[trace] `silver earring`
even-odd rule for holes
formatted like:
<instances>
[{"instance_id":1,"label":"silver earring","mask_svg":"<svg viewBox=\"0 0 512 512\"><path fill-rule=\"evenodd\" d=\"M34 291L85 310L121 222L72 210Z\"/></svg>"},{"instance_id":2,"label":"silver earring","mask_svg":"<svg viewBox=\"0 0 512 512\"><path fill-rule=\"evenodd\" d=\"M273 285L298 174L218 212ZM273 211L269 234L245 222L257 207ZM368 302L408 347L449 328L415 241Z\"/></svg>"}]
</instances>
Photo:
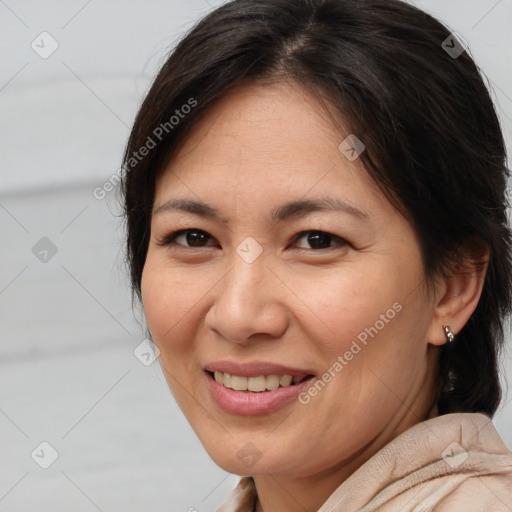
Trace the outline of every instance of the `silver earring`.
<instances>
[{"instance_id":1,"label":"silver earring","mask_svg":"<svg viewBox=\"0 0 512 512\"><path fill-rule=\"evenodd\" d=\"M455 337L449 326L445 325L443 325L443 328L445 332L446 337L448 341L448 343L452 343Z\"/></svg>"}]
</instances>

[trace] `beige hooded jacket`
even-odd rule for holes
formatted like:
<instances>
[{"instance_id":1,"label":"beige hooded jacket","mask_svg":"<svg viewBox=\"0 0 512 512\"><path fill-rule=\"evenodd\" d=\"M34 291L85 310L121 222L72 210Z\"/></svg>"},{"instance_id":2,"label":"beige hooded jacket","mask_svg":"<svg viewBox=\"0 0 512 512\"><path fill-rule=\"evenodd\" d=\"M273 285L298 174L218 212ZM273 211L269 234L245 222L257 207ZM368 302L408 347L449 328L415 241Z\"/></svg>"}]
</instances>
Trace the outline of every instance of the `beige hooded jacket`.
<instances>
[{"instance_id":1,"label":"beige hooded jacket","mask_svg":"<svg viewBox=\"0 0 512 512\"><path fill-rule=\"evenodd\" d=\"M501 439L492 422L486 415L474 413L459 413L439 416L417 424L399 435L373 456L335 490L318 512L512 512L512 454ZM254 512L257 496L253 478L243 477L217 512Z\"/></svg>"}]
</instances>

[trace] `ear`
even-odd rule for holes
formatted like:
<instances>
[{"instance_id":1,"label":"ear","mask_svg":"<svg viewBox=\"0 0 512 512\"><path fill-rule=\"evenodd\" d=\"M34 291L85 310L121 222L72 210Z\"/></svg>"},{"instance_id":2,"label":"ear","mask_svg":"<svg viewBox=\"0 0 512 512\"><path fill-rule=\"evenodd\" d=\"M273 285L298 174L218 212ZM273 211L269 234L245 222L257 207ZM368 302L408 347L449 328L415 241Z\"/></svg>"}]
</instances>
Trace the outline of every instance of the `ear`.
<instances>
[{"instance_id":1,"label":"ear","mask_svg":"<svg viewBox=\"0 0 512 512\"><path fill-rule=\"evenodd\" d=\"M465 252L464 262L453 265L452 276L445 278L440 278L436 284L436 289L434 303L434 313L428 333L428 343L439 346L445 344L447 340L443 327L447 324L454 335L460 332L469 319L476 308L482 292L489 259L489 251L480 244L473 243Z\"/></svg>"}]
</instances>

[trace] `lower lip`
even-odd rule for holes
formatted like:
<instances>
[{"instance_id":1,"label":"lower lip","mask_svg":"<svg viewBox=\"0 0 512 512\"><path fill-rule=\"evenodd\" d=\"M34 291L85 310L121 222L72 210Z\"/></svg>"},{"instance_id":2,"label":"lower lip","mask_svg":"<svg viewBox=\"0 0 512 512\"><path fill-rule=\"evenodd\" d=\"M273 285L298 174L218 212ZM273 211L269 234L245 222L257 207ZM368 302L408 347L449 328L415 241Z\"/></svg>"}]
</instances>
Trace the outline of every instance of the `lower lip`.
<instances>
[{"instance_id":1,"label":"lower lip","mask_svg":"<svg viewBox=\"0 0 512 512\"><path fill-rule=\"evenodd\" d=\"M278 410L286 405L296 399L303 390L308 387L313 377L309 377L300 383L285 387L280 387L275 390L269 390L262 392L236 391L225 387L217 382L210 373L205 372L209 387L214 400L220 408L229 413L240 415L262 415L269 414Z\"/></svg>"}]
</instances>

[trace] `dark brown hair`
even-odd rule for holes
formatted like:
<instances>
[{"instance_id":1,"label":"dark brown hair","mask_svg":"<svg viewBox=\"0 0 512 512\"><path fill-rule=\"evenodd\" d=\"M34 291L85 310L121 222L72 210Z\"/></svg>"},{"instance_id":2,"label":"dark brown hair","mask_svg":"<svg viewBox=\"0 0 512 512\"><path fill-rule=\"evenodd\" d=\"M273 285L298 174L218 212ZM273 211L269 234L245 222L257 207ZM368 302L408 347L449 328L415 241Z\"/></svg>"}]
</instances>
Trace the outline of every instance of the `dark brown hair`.
<instances>
[{"instance_id":1,"label":"dark brown hair","mask_svg":"<svg viewBox=\"0 0 512 512\"><path fill-rule=\"evenodd\" d=\"M467 247L476 243L488 249L490 258L479 305L453 343L442 348L439 361L438 388L439 413L460 412L481 412L493 416L501 399L497 360L504 338L504 322L511 310L511 235L506 216L506 188L508 173L504 142L496 112L481 75L467 50L458 55L448 52L444 40L455 46L449 30L433 17L400 0L235 0L219 7L197 23L171 52L140 108L125 151L122 187L127 228L127 260L134 294L140 299L141 278L148 247L156 178L192 128L218 99L242 84L292 80L329 99L342 119L364 143L367 150L360 156L370 176L414 228L421 246L427 284L431 285L436 275L449 275L454 263L469 262L477 267L482 263L476 257L468 258Z\"/></svg>"}]
</instances>

